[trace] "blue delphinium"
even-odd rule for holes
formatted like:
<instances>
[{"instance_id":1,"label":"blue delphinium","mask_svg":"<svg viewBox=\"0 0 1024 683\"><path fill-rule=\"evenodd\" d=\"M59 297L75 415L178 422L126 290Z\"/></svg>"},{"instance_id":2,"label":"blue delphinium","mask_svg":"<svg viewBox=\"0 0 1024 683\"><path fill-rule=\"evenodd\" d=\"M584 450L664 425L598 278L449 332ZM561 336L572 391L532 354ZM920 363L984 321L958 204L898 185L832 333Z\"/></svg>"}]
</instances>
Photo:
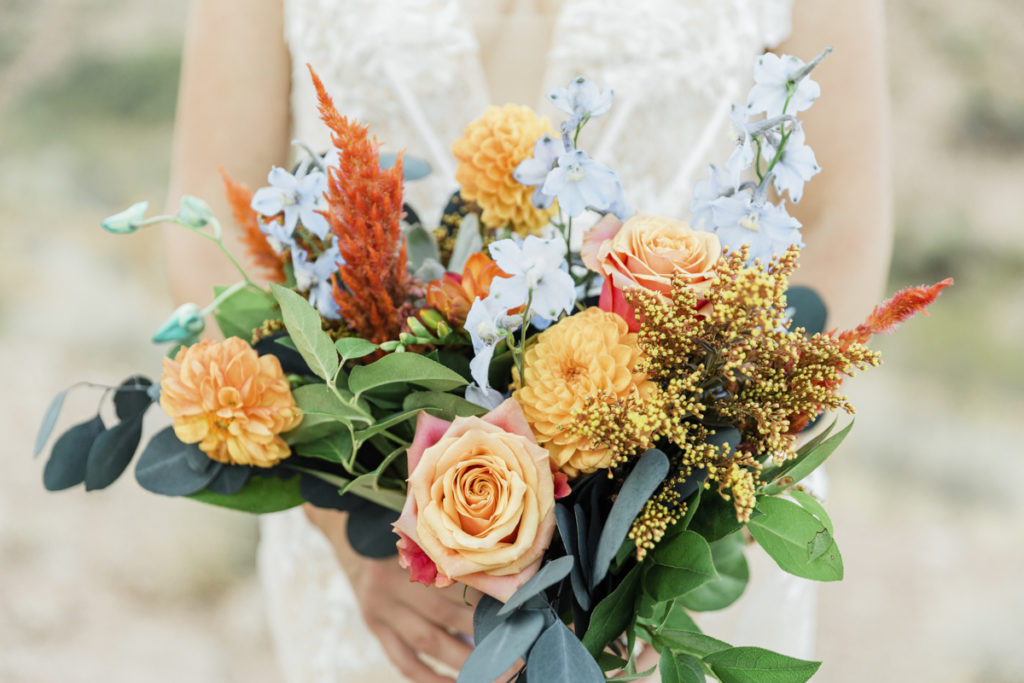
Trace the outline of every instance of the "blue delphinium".
<instances>
[{"instance_id":1,"label":"blue delphinium","mask_svg":"<svg viewBox=\"0 0 1024 683\"><path fill-rule=\"evenodd\" d=\"M513 176L516 181L523 185L536 187L531 199L533 205L542 209L547 209L556 200L554 195L544 193L543 186L548 175L554 166L560 154L564 151L561 141L549 134L545 134L535 142L533 156L522 161L514 171Z\"/></svg>"},{"instance_id":2,"label":"blue delphinium","mask_svg":"<svg viewBox=\"0 0 1024 683\"><path fill-rule=\"evenodd\" d=\"M548 99L558 108L572 116L567 122L572 129L592 118L604 114L610 109L613 98L613 92L610 88L602 91L598 85L592 80L583 76L577 76L564 88L553 88L548 94Z\"/></svg>"},{"instance_id":3,"label":"blue delphinium","mask_svg":"<svg viewBox=\"0 0 1024 683\"><path fill-rule=\"evenodd\" d=\"M774 205L766 200L762 191L751 192L745 189L728 196L720 197L711 203L715 232L724 246L735 250L747 243L750 247L748 264L752 264L756 258L763 265L768 263L772 256L782 254L791 245L803 246L799 229L801 225L796 219L791 217L781 205Z\"/></svg>"},{"instance_id":4,"label":"blue delphinium","mask_svg":"<svg viewBox=\"0 0 1024 683\"><path fill-rule=\"evenodd\" d=\"M500 269L510 276L492 279L488 299L493 299L507 310L529 303L529 317L536 315L553 322L562 313L570 313L576 301L574 281L567 271L565 243L557 238L545 239L530 235L521 242L511 239L500 240L489 245L490 254Z\"/></svg>"},{"instance_id":5,"label":"blue delphinium","mask_svg":"<svg viewBox=\"0 0 1024 683\"><path fill-rule=\"evenodd\" d=\"M331 230L326 220L318 211L325 208L323 197L326 187L326 177L323 172L313 171L301 176L296 176L281 168L275 166L268 175L269 187L261 188L254 193L251 204L254 211L265 217L273 217L283 213L283 222L284 234L290 237L299 222L308 230L319 238L324 239Z\"/></svg>"},{"instance_id":6,"label":"blue delphinium","mask_svg":"<svg viewBox=\"0 0 1024 683\"><path fill-rule=\"evenodd\" d=\"M293 270L297 291L308 292L309 301L324 318L334 320L341 319L340 309L333 296L332 276L337 272L338 265L344 262L336 242L332 246L319 255L313 262L309 261L308 251L294 246L291 251Z\"/></svg>"},{"instance_id":7,"label":"blue delphinium","mask_svg":"<svg viewBox=\"0 0 1024 683\"><path fill-rule=\"evenodd\" d=\"M606 166L594 160L584 150L576 149L560 155L558 159L558 165L547 174L542 190L544 194L556 196L563 211L568 215L574 217L581 215L589 206L602 211L607 211L623 195L622 187L616 173Z\"/></svg>"},{"instance_id":8,"label":"blue delphinium","mask_svg":"<svg viewBox=\"0 0 1024 683\"><path fill-rule=\"evenodd\" d=\"M805 144L805 135L800 125L796 124L789 134L777 161L772 168L774 186L779 195L788 192L790 200L795 203L799 202L802 196L804 182L809 180L821 170L817 163L813 150ZM777 151L770 136L765 146L767 155L774 158Z\"/></svg>"}]
</instances>

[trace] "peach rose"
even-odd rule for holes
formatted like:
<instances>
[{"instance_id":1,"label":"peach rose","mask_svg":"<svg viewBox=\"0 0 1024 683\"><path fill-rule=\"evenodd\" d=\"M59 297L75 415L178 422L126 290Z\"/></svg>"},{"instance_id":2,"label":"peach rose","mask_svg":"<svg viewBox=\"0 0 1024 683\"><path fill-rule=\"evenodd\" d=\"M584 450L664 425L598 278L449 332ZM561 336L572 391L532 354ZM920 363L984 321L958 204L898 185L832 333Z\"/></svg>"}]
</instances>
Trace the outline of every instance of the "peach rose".
<instances>
[{"instance_id":1,"label":"peach rose","mask_svg":"<svg viewBox=\"0 0 1024 683\"><path fill-rule=\"evenodd\" d=\"M666 295L671 292L673 278L680 274L697 291L709 289L722 249L718 237L713 233L694 230L685 222L662 217L652 216L637 213L616 229L617 218L607 216L593 228L585 240L582 254L588 267L604 276L606 280L601 296L601 308L618 313L626 319L632 332L639 329L632 309L622 295L623 290L638 286Z\"/></svg>"},{"instance_id":2,"label":"peach rose","mask_svg":"<svg viewBox=\"0 0 1024 683\"><path fill-rule=\"evenodd\" d=\"M538 445L518 403L512 398L483 417L458 418L452 423L420 413L414 440L408 451L410 476L406 504L394 528L400 536L399 547L407 564L414 564L413 580L427 580L435 585L444 585L448 579L457 580L504 602L537 571L555 530L554 507L555 483L547 450ZM419 549L435 563L438 575L434 576L417 555Z\"/></svg>"}]
</instances>

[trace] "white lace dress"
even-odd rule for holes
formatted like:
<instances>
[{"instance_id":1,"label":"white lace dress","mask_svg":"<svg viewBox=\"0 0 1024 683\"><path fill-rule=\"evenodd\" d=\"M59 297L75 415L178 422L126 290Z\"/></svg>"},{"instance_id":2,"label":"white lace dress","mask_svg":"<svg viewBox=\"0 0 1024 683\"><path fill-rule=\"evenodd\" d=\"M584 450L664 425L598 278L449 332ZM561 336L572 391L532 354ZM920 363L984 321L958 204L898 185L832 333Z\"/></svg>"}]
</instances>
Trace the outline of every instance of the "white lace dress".
<instances>
[{"instance_id":1,"label":"white lace dress","mask_svg":"<svg viewBox=\"0 0 1024 683\"><path fill-rule=\"evenodd\" d=\"M563 0L554 22L533 106L556 122L562 117L544 101L543 93L581 73L615 89L615 103L610 113L590 123L580 143L596 158L618 170L631 204L647 213L686 217L692 187L713 160L722 164L729 153L728 107L745 97L755 56L789 35L791 0ZM316 148L328 146L328 132L316 116L315 100L305 64L313 64L341 112L367 124L387 151L404 150L431 163L434 174L409 186L407 199L426 222L436 221L455 183L449 144L492 102L479 47L468 13L468 0L285 0L285 30L293 61L293 136ZM402 680L362 621L355 598L326 541L298 509L263 518L259 560L269 618L283 672L290 683L322 683ZM807 657L813 647L815 593L808 583L780 572L768 561L752 552L752 587L729 614L717 615L712 633L737 645L760 645Z\"/></svg>"}]
</instances>

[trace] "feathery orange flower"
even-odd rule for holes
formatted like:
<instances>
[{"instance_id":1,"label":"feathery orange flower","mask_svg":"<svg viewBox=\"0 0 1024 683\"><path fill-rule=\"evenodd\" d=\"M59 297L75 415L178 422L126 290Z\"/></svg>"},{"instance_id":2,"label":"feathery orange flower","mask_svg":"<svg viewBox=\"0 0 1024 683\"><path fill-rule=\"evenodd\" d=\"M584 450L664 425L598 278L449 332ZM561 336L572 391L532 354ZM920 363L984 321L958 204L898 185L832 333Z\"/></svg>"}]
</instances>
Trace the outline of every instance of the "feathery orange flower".
<instances>
[{"instance_id":1,"label":"feathery orange flower","mask_svg":"<svg viewBox=\"0 0 1024 683\"><path fill-rule=\"evenodd\" d=\"M463 327L470 308L477 297L482 299L488 296L491 282L496 277L509 277L491 258L482 252L477 252L467 259L461 275L449 272L444 274L442 279L432 281L427 287L426 300L427 305L438 310L453 324Z\"/></svg>"},{"instance_id":2,"label":"feathery orange flower","mask_svg":"<svg viewBox=\"0 0 1024 683\"><path fill-rule=\"evenodd\" d=\"M282 284L286 279L283 262L279 254L275 252L260 229L256 212L251 207L252 193L247 186L232 179L223 168L218 168L222 177L227 198L231 207L234 220L243 231L240 240L245 245L250 261L258 268L262 269L263 276L269 281Z\"/></svg>"},{"instance_id":3,"label":"feathery orange flower","mask_svg":"<svg viewBox=\"0 0 1024 683\"><path fill-rule=\"evenodd\" d=\"M407 271L406 243L401 233L403 175L401 154L393 169L380 169L377 140L368 135L367 128L340 115L315 71L309 67L318 96L321 118L332 131L332 143L339 152L338 167L329 167L326 218L337 240L344 262L334 283L334 295L343 317L357 334L376 343L397 338L409 309L407 303L412 283Z\"/></svg>"},{"instance_id":4,"label":"feathery orange flower","mask_svg":"<svg viewBox=\"0 0 1024 683\"><path fill-rule=\"evenodd\" d=\"M164 358L160 398L161 408L172 418L175 435L184 443L197 443L202 451L217 462L264 467L271 467L290 455L290 449L278 434L298 426L302 418L278 359L270 354L261 356L247 343L236 336L220 342L205 340L179 351L174 359Z\"/></svg>"},{"instance_id":5,"label":"feathery orange flower","mask_svg":"<svg viewBox=\"0 0 1024 683\"><path fill-rule=\"evenodd\" d=\"M844 349L854 342L864 344L875 334L890 332L899 324L919 312L927 316L926 307L935 301L943 289L953 284L953 278L947 278L942 281L930 286L909 287L900 291L890 299L877 306L864 322L852 330L847 330L839 333L835 330L830 331L829 335L837 338Z\"/></svg>"}]
</instances>

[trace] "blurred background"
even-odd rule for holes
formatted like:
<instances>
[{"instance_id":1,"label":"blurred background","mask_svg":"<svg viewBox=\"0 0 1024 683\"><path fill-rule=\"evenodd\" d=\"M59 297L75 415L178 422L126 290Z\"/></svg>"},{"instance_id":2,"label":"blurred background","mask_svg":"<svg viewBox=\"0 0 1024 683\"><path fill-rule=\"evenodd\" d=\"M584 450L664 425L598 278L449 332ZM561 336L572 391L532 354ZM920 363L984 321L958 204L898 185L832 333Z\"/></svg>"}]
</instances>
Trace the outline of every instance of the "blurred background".
<instances>
[{"instance_id":1,"label":"blurred background","mask_svg":"<svg viewBox=\"0 0 1024 683\"><path fill-rule=\"evenodd\" d=\"M0 680L13 682L182 681L269 683L279 681L254 572L257 529L253 518L143 493L128 476L99 496L76 489L56 495L43 492L42 461L30 457L37 427L51 397L75 378L113 384L134 372L158 376L159 356L145 341L173 308L165 284L158 231L118 239L99 229L100 219L142 198L161 206L165 192L185 3L152 3L141 0L0 0L0 362L2 370L0 433L7 444L0 486ZM888 367L852 382L851 393L861 412L849 445L830 464L830 506L846 565L846 581L821 587L820 681L1024 681L1024 590L1018 586L1024 561L1024 460L1019 428L1024 407L1024 117L1024 5L1014 0L892 0L887 6L893 111L897 233L890 289L955 276L957 285L943 294L932 317L914 320L895 337L876 340ZM99 394L84 388L70 397L58 430L80 420L94 407Z\"/></svg>"}]
</instances>

